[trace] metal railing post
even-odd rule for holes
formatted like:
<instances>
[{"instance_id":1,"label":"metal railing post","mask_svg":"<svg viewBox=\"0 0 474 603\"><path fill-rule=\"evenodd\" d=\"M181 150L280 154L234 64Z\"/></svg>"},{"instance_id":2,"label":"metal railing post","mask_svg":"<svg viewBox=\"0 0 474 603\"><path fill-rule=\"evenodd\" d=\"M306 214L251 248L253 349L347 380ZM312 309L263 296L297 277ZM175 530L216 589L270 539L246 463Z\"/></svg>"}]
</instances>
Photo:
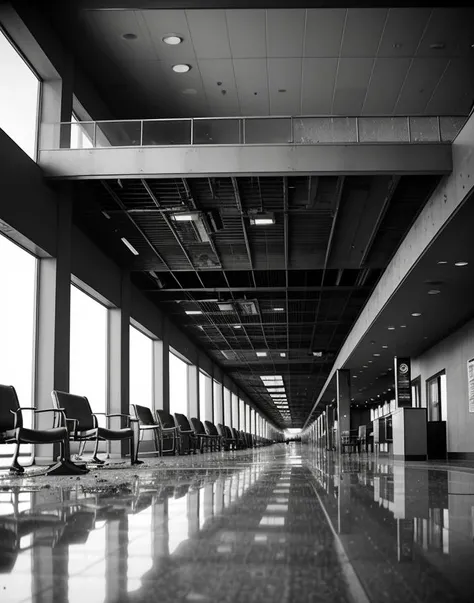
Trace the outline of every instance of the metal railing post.
<instances>
[{"instance_id":1,"label":"metal railing post","mask_svg":"<svg viewBox=\"0 0 474 603\"><path fill-rule=\"evenodd\" d=\"M191 118L190 123L190 130L191 128L190 137L190 144L193 145L194 143L194 118Z\"/></svg>"},{"instance_id":2,"label":"metal railing post","mask_svg":"<svg viewBox=\"0 0 474 603\"><path fill-rule=\"evenodd\" d=\"M245 117L243 118L242 119L242 127L243 143L245 146L246 142L246 121Z\"/></svg>"},{"instance_id":3,"label":"metal railing post","mask_svg":"<svg viewBox=\"0 0 474 603\"><path fill-rule=\"evenodd\" d=\"M143 145L143 141L144 125L144 120L140 120L140 147L144 146Z\"/></svg>"},{"instance_id":4,"label":"metal railing post","mask_svg":"<svg viewBox=\"0 0 474 603\"><path fill-rule=\"evenodd\" d=\"M94 122L93 137L93 148L96 148L97 140L97 121Z\"/></svg>"},{"instance_id":5,"label":"metal railing post","mask_svg":"<svg viewBox=\"0 0 474 603\"><path fill-rule=\"evenodd\" d=\"M440 117L438 114L437 118L438 136L438 141L440 142L442 141L441 130L441 126Z\"/></svg>"},{"instance_id":6,"label":"metal railing post","mask_svg":"<svg viewBox=\"0 0 474 603\"><path fill-rule=\"evenodd\" d=\"M411 129L410 118L411 117L407 116L407 120L408 136L408 142L410 143L412 142L411 137Z\"/></svg>"},{"instance_id":7,"label":"metal railing post","mask_svg":"<svg viewBox=\"0 0 474 603\"><path fill-rule=\"evenodd\" d=\"M359 117L355 117L356 123L356 143L360 143L360 139L359 122Z\"/></svg>"}]
</instances>

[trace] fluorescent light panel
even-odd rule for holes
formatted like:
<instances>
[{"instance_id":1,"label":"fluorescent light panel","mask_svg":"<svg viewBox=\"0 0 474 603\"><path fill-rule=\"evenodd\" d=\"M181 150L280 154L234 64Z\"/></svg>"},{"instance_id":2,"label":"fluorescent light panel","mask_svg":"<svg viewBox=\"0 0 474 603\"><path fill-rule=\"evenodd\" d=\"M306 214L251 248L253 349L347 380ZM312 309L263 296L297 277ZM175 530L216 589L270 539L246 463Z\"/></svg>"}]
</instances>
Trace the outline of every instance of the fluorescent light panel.
<instances>
[{"instance_id":1,"label":"fluorescent light panel","mask_svg":"<svg viewBox=\"0 0 474 603\"><path fill-rule=\"evenodd\" d=\"M139 253L129 241L124 237L122 237L121 240L126 247L136 256L140 255L139 254Z\"/></svg>"},{"instance_id":2,"label":"fluorescent light panel","mask_svg":"<svg viewBox=\"0 0 474 603\"><path fill-rule=\"evenodd\" d=\"M202 311L200 310L185 310L185 313L188 315L201 315L202 313Z\"/></svg>"}]
</instances>

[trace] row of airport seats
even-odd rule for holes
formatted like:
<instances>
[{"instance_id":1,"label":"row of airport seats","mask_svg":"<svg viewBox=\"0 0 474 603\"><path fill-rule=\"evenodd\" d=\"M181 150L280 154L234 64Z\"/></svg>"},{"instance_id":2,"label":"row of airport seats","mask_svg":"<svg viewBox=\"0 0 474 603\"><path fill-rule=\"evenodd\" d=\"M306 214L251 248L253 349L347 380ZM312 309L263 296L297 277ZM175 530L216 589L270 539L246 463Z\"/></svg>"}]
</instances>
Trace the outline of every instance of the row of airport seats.
<instances>
[{"instance_id":1,"label":"row of airport seats","mask_svg":"<svg viewBox=\"0 0 474 603\"><path fill-rule=\"evenodd\" d=\"M190 419L180 412L172 414L162 410L153 411L147 407L139 405L131 405L132 417L139 422L140 442L145 432L152 432L156 450L161 457L164 453L177 454L196 454L198 449L201 453L228 450L242 450L273 444L269 439L254 435L220 423L216 426L211 421L202 421L194 416Z\"/></svg>"}]
</instances>

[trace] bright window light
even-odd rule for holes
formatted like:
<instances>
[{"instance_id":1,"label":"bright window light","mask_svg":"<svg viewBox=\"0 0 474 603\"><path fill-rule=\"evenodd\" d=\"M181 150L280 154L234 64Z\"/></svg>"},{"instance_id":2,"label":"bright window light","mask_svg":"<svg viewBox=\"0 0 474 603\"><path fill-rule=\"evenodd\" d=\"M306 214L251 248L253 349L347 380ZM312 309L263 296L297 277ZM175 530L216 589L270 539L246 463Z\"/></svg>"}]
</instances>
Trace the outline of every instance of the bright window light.
<instances>
[{"instance_id":1,"label":"bright window light","mask_svg":"<svg viewBox=\"0 0 474 603\"><path fill-rule=\"evenodd\" d=\"M188 365L174 354L170 352L169 357L169 372L170 390L169 395L170 413L181 413L187 415L188 413Z\"/></svg>"},{"instance_id":2,"label":"bright window light","mask_svg":"<svg viewBox=\"0 0 474 603\"><path fill-rule=\"evenodd\" d=\"M0 126L13 141L31 158L35 161L39 90L39 81L31 69L0 29Z\"/></svg>"},{"instance_id":3,"label":"bright window light","mask_svg":"<svg viewBox=\"0 0 474 603\"><path fill-rule=\"evenodd\" d=\"M151 408L153 400L153 340L131 325L130 328L130 404L137 404Z\"/></svg>"}]
</instances>

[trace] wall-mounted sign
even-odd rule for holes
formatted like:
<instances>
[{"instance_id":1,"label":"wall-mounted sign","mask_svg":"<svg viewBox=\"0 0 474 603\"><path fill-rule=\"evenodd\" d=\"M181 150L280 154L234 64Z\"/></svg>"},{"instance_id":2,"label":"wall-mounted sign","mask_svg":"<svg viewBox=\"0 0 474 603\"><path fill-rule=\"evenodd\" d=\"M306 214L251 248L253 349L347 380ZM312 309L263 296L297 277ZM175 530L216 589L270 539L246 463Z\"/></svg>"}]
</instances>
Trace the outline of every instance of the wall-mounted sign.
<instances>
[{"instance_id":1,"label":"wall-mounted sign","mask_svg":"<svg viewBox=\"0 0 474 603\"><path fill-rule=\"evenodd\" d=\"M397 405L398 408L403 407L412 407L411 381L410 358L403 358L395 357L395 393Z\"/></svg>"},{"instance_id":2,"label":"wall-mounted sign","mask_svg":"<svg viewBox=\"0 0 474 603\"><path fill-rule=\"evenodd\" d=\"M468 393L469 409L469 413L474 413L474 358L467 362L468 378Z\"/></svg>"}]
</instances>

